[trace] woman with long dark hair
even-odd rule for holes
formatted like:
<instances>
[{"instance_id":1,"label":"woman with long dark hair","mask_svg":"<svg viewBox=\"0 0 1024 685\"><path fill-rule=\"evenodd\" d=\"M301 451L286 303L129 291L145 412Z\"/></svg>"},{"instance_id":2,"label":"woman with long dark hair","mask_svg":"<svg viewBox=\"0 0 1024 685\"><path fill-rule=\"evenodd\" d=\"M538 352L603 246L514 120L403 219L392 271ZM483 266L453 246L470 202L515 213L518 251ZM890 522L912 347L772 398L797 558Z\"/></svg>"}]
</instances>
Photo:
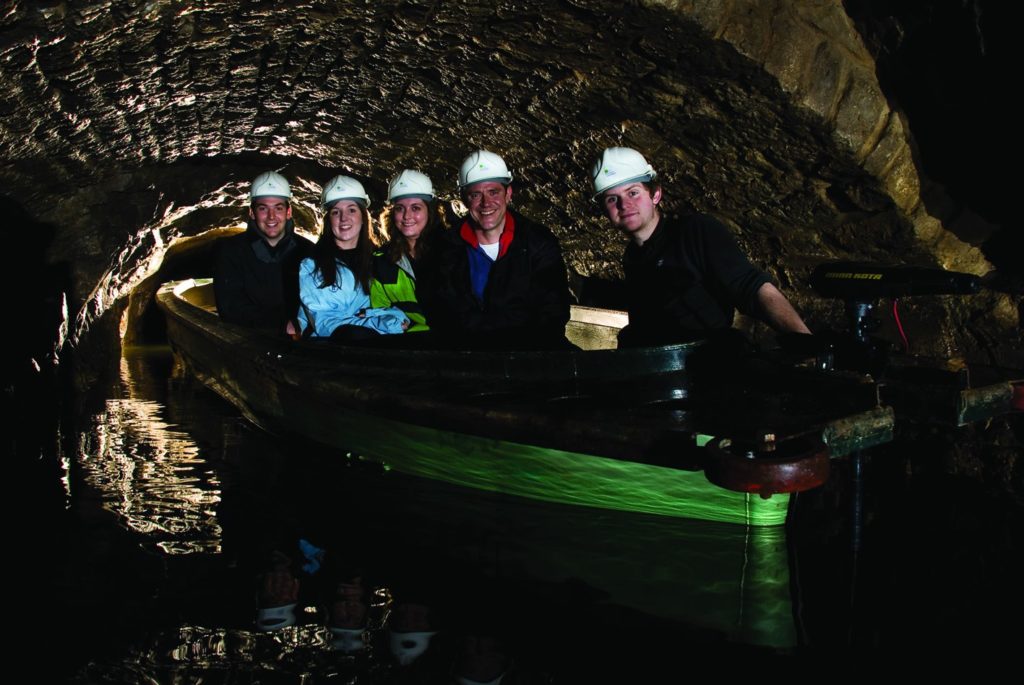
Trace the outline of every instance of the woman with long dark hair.
<instances>
[{"instance_id":1,"label":"woman with long dark hair","mask_svg":"<svg viewBox=\"0 0 1024 685\"><path fill-rule=\"evenodd\" d=\"M347 176L335 176L324 188L322 202L325 213L322 232L314 248L313 257L302 260L299 270L299 284L301 304L298 317L303 334L312 337L329 337L337 341L351 342L374 337L378 334L402 333L409 325L409 318L398 308L371 308L369 295L372 272L373 245L370 239L369 199L361 183Z\"/></svg>"},{"instance_id":2,"label":"woman with long dark hair","mask_svg":"<svg viewBox=\"0 0 1024 685\"><path fill-rule=\"evenodd\" d=\"M407 169L394 176L389 184L389 216L387 220L388 241L381 250L373 255L373 280L370 291L371 301L374 307L398 307L412 320L408 332L428 331L429 327L423 299L429 300L434 260L439 249L443 220L430 178L418 171Z\"/></svg>"}]
</instances>

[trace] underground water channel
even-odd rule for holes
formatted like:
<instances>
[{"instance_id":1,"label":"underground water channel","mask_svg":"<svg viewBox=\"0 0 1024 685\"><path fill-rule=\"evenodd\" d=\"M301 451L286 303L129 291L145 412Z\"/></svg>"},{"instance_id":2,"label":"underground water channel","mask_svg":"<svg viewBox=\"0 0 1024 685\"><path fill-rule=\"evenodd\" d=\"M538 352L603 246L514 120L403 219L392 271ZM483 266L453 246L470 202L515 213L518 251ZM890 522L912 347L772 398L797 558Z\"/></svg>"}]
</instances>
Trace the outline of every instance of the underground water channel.
<instances>
[{"instance_id":1,"label":"underground water channel","mask_svg":"<svg viewBox=\"0 0 1024 685\"><path fill-rule=\"evenodd\" d=\"M141 306L121 326L127 340L112 372L40 423L34 441L21 439L15 447L42 455L30 481L38 533L24 543L44 570L36 579L47 615L61 615L61 629L76 636L49 665L74 682L127 682L184 678L233 682L260 672L283 682L320 682L343 676L357 682L443 677L460 672L492 675L505 669L523 682L574 682L659 673L682 658L709 661L730 656L785 659L823 651L871 648L930 651L945 646L990 650L1008 639L1001 627L1005 612L1022 598L1015 579L1024 522L1014 497L942 466L950 450L988 453L1011 440L1018 426L1005 422L951 432L925 428L908 432L893 443L838 462L827 485L796 496L788 525L767 530L528 501L404 475L353 453L262 432L175 363L154 306ZM260 578L277 552L301 564L300 539L325 551L320 571L299 573L302 606L296 626L265 634L254 629ZM340 581L361 588L361 632L331 634L325 616ZM204 247L164 261L156 282L208 269L209 251ZM418 635L403 646L397 624Z\"/></svg>"}]
</instances>

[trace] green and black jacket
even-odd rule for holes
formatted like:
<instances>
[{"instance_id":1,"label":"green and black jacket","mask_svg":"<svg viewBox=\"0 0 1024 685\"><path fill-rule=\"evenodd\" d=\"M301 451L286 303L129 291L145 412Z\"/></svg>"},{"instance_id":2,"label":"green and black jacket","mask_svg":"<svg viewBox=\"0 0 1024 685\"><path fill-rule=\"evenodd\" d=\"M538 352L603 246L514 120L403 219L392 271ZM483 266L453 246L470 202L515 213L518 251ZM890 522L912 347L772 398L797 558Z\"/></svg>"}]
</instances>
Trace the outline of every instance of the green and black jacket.
<instances>
[{"instance_id":1,"label":"green and black jacket","mask_svg":"<svg viewBox=\"0 0 1024 685\"><path fill-rule=\"evenodd\" d=\"M416 332L429 330L425 315L416 295L416 278L412 264L408 257L404 257L397 263L390 261L384 251L376 251L373 256L373 269L374 277L371 282L370 297L372 307L398 307L409 317L411 324L407 332Z\"/></svg>"}]
</instances>

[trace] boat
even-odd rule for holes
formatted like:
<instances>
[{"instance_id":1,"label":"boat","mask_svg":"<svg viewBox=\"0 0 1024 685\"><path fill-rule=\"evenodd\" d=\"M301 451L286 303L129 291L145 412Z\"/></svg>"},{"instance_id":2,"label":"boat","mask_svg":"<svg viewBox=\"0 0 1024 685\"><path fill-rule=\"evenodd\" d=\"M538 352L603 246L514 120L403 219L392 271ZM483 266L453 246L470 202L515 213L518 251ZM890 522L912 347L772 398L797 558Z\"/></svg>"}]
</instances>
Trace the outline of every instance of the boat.
<instances>
[{"instance_id":1,"label":"boat","mask_svg":"<svg viewBox=\"0 0 1024 685\"><path fill-rule=\"evenodd\" d=\"M881 405L877 385L864 375L828 373L752 355L722 363L711 346L701 342L627 350L614 350L615 335L627 320L622 312L574 306L566 335L582 350L539 352L395 349L390 346L340 346L317 340L294 340L225 323L216 315L210 279L165 283L156 300L166 316L170 346L183 366L263 429L339 447L351 458L370 459L405 473L507 495L582 506L756 526L778 526L786 522L791 493L820 485L828 476L830 459L892 440L893 410Z\"/></svg>"}]
</instances>

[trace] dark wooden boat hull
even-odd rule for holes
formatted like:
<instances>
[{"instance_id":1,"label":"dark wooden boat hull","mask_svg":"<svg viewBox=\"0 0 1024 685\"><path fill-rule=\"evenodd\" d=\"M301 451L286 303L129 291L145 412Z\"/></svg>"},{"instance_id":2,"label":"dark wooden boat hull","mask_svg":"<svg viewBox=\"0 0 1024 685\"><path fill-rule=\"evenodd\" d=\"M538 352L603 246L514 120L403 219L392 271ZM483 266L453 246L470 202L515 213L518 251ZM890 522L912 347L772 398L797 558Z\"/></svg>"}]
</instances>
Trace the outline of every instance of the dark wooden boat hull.
<instances>
[{"instance_id":1,"label":"dark wooden boat hull","mask_svg":"<svg viewBox=\"0 0 1024 685\"><path fill-rule=\"evenodd\" d=\"M201 379L264 428L344 448L350 454L379 461L402 472L506 494L579 505L753 525L778 525L785 521L788 503L786 483L748 488L761 493L728 491L709 483L702 472L710 451L701 448L710 438L701 428L743 424L724 422L701 402L702 387L690 378L687 365L702 346L697 344L624 351L526 352L406 351L300 343L225 324L204 305L203 293L187 284L165 284L157 298L168 319L168 337L178 357ZM869 400L853 412L843 405L840 415L804 425L781 414L774 429L756 411L750 414L744 437L770 429L773 442L805 451L818 465L818 482L827 475L827 459L821 468L822 440L829 440L833 455L891 439L891 414ZM802 487L818 484L804 477Z\"/></svg>"}]
</instances>

